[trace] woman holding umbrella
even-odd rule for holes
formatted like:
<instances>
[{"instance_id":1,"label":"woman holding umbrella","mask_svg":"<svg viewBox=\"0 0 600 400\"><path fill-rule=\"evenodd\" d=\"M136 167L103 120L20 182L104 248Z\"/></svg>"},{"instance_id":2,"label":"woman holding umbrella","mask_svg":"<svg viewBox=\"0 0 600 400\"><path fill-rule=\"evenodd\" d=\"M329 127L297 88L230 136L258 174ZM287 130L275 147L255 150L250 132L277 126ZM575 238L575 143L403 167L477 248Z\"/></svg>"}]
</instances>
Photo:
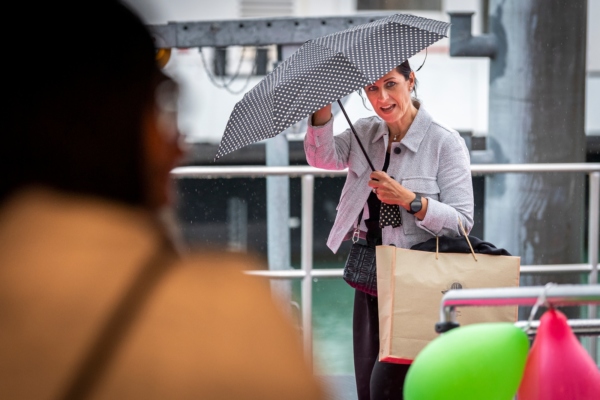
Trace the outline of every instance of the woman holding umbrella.
<instances>
[{"instance_id":1,"label":"woman holding umbrella","mask_svg":"<svg viewBox=\"0 0 600 400\"><path fill-rule=\"evenodd\" d=\"M371 246L382 244L407 248L436 236L456 236L460 235L459 218L468 233L472 227L474 206L469 155L464 141L457 132L437 123L418 100L410 96L415 90L416 78L407 60L364 89L377 116L358 120L354 126L366 153L377 170L373 172L350 129L334 137L331 105L325 106L310 116L305 145L308 164L316 167L335 170L349 169L337 210L337 215L327 243L333 252L337 252L342 241L350 238L358 224L361 237ZM379 340L377 297L355 290L353 325L354 357L357 388L359 400L401 399L404 380L409 365L378 362Z\"/></svg>"}]
</instances>

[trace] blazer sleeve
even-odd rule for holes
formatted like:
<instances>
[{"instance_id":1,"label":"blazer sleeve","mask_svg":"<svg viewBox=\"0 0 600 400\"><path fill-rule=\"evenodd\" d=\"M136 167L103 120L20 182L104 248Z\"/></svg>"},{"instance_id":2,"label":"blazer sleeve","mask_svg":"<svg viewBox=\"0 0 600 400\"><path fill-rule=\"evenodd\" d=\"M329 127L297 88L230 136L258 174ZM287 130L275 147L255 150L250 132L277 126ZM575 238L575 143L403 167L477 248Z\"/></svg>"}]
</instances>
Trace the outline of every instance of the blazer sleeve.
<instances>
[{"instance_id":1,"label":"blazer sleeve","mask_svg":"<svg viewBox=\"0 0 600 400\"><path fill-rule=\"evenodd\" d=\"M331 170L342 170L348 167L348 160L350 152L351 140L351 134L349 129L338 135L333 135L333 117L323 126L312 126L312 114L308 118L307 131L304 142L304 147L308 164L314 167Z\"/></svg>"},{"instance_id":2,"label":"blazer sleeve","mask_svg":"<svg viewBox=\"0 0 600 400\"><path fill-rule=\"evenodd\" d=\"M416 225L434 235L458 236L463 234L458 222L459 218L468 235L473 225L474 202L469 153L463 140L458 134L448 135L442 144L441 148L437 181L440 190L439 201L428 197L428 209L425 217L422 221L416 220Z\"/></svg>"}]
</instances>

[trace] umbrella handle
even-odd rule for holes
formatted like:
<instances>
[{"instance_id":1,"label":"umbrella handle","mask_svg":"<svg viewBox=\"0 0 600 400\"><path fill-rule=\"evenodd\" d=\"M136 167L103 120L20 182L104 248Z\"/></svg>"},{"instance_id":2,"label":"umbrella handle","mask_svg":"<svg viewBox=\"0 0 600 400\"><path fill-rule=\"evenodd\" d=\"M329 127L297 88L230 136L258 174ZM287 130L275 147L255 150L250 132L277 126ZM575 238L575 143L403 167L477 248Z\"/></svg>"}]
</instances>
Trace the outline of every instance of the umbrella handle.
<instances>
[{"instance_id":1,"label":"umbrella handle","mask_svg":"<svg viewBox=\"0 0 600 400\"><path fill-rule=\"evenodd\" d=\"M340 100L337 100L338 103L343 113L349 124L351 129L354 134L357 141L363 153L366 158L368 163L371 168L372 171L376 171L362 144L357 134L355 129L348 116Z\"/></svg>"}]
</instances>

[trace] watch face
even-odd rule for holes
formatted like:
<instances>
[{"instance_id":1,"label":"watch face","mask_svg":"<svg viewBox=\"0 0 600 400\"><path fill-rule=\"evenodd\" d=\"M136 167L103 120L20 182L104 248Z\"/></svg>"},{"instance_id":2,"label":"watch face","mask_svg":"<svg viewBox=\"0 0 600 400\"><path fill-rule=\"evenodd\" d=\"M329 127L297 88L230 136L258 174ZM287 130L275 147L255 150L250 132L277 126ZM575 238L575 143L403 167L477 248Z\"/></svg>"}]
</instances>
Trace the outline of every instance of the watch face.
<instances>
[{"instance_id":1,"label":"watch face","mask_svg":"<svg viewBox=\"0 0 600 400\"><path fill-rule=\"evenodd\" d=\"M410 205L411 211L412 213L416 213L420 211L422 208L421 196L416 195L418 196L412 201Z\"/></svg>"}]
</instances>

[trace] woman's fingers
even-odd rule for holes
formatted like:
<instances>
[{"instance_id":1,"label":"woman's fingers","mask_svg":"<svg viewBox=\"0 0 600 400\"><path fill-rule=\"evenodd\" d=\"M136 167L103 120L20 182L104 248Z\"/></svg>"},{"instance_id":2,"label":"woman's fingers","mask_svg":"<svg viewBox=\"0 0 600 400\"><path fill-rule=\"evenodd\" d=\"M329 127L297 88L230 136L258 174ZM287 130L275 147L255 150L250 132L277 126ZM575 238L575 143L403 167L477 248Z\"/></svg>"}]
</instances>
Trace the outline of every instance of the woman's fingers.
<instances>
[{"instance_id":1,"label":"woman's fingers","mask_svg":"<svg viewBox=\"0 0 600 400\"><path fill-rule=\"evenodd\" d=\"M312 120L312 125L315 126L322 126L326 124L330 120L332 116L331 109L331 105L328 105L313 113Z\"/></svg>"},{"instance_id":2,"label":"woman's fingers","mask_svg":"<svg viewBox=\"0 0 600 400\"><path fill-rule=\"evenodd\" d=\"M368 183L370 187L375 188L391 187L398 183L386 173L381 171L373 171L370 176L371 180Z\"/></svg>"},{"instance_id":3,"label":"woman's fingers","mask_svg":"<svg viewBox=\"0 0 600 400\"><path fill-rule=\"evenodd\" d=\"M369 186L373 188L376 188L381 186L382 182L380 181L371 179L368 183Z\"/></svg>"},{"instance_id":4,"label":"woman's fingers","mask_svg":"<svg viewBox=\"0 0 600 400\"><path fill-rule=\"evenodd\" d=\"M373 188L380 188L389 177L386 172L380 171L373 171L370 176L371 180L368 183L369 186Z\"/></svg>"},{"instance_id":5,"label":"woman's fingers","mask_svg":"<svg viewBox=\"0 0 600 400\"><path fill-rule=\"evenodd\" d=\"M378 199L383 202L389 204L403 204L403 200L409 191L393 178L383 171L375 171L370 174L371 179L368 183L369 187L371 187L373 192L377 195Z\"/></svg>"},{"instance_id":6,"label":"woman's fingers","mask_svg":"<svg viewBox=\"0 0 600 400\"><path fill-rule=\"evenodd\" d=\"M380 181L390 177L389 176L386 172L380 171L373 171L370 175L371 180L378 180Z\"/></svg>"}]
</instances>

